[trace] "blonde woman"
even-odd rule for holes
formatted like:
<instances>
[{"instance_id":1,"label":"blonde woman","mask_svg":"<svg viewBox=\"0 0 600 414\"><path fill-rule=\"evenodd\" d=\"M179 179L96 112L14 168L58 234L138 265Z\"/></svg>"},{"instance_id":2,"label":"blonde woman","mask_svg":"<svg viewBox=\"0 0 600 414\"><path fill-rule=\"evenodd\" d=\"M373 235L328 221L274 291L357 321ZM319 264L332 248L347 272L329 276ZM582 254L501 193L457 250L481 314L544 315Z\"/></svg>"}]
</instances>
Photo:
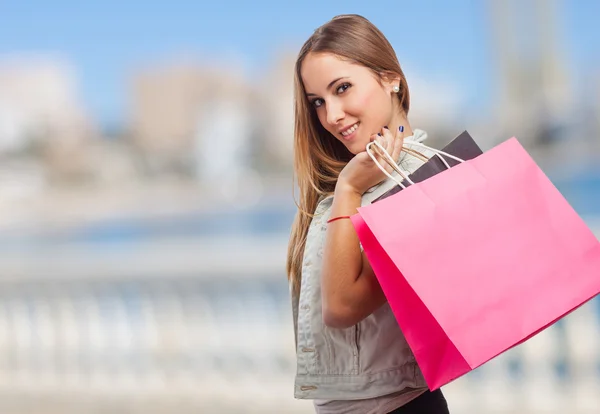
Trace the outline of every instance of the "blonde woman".
<instances>
[{"instance_id":1,"label":"blonde woman","mask_svg":"<svg viewBox=\"0 0 600 414\"><path fill-rule=\"evenodd\" d=\"M295 67L295 130L294 134L295 172L299 189L298 210L292 229L288 251L287 270L292 294L297 361L295 397L314 400L316 413L341 414L425 413L430 414L449 413L442 391L429 391L413 355L402 334L361 246L349 217L357 211L357 207L370 203L395 185L378 168L365 151L366 144L377 139L405 171L412 172L421 165L421 161L400 151L405 136L420 141L426 138L426 132L412 128L407 117L410 103L408 86L394 50L386 38L369 20L357 15L343 15L334 18L316 30L301 48Z\"/></svg>"}]
</instances>

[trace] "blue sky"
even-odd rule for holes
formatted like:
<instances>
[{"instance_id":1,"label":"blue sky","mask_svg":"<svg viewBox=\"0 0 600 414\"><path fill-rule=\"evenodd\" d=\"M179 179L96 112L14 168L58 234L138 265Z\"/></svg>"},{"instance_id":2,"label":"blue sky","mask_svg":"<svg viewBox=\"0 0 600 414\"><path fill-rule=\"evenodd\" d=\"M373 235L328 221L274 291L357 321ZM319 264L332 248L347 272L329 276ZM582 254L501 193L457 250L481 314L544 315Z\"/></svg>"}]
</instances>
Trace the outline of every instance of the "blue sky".
<instances>
[{"instance_id":1,"label":"blue sky","mask_svg":"<svg viewBox=\"0 0 600 414\"><path fill-rule=\"evenodd\" d=\"M293 54L314 29L336 14L359 13L373 21L390 39L410 80L410 75L440 83L449 83L462 90L473 107L480 106L491 99L494 68L491 44L489 0L337 1L304 1L300 2L268 1L186 1L152 2L145 0L87 2L71 0L0 0L0 56L26 52L55 53L70 60L78 69L84 101L94 116L104 123L120 123L126 115L126 85L131 72L142 65L182 54L215 57L240 54L250 71L261 71L282 47L290 47ZM600 0L559 0L559 20L557 28L565 61L574 78L585 84L591 77L600 75L600 30L596 19L600 16ZM521 31L526 39L529 28L525 20L521 25L506 29Z\"/></svg>"}]
</instances>

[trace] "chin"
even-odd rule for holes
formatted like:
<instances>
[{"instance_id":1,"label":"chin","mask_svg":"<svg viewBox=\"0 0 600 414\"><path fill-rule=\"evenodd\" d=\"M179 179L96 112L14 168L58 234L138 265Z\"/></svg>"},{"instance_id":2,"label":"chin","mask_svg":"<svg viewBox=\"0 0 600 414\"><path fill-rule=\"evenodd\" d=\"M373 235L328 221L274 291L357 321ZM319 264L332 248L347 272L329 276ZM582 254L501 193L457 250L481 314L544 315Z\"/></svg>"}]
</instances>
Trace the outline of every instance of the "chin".
<instances>
[{"instance_id":1,"label":"chin","mask_svg":"<svg viewBox=\"0 0 600 414\"><path fill-rule=\"evenodd\" d=\"M359 142L353 142L347 146L347 148L351 153L355 155L366 150L366 146L368 142L363 143Z\"/></svg>"},{"instance_id":2,"label":"chin","mask_svg":"<svg viewBox=\"0 0 600 414\"><path fill-rule=\"evenodd\" d=\"M346 147L351 154L356 155L364 150L365 149L361 149L359 145L358 147L355 143L354 145L347 145Z\"/></svg>"}]
</instances>

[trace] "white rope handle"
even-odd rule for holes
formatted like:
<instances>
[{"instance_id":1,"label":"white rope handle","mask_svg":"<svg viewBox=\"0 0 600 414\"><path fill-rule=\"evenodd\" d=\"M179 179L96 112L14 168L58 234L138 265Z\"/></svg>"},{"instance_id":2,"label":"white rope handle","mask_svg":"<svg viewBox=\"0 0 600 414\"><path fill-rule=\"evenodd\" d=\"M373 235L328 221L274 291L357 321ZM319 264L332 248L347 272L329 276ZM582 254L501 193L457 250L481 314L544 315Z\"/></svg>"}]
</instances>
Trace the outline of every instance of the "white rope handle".
<instances>
[{"instance_id":1,"label":"white rope handle","mask_svg":"<svg viewBox=\"0 0 600 414\"><path fill-rule=\"evenodd\" d=\"M403 145L402 151L409 155L410 155L421 160L425 162L432 158L428 157L412 148L404 147ZM444 157L438 153L433 154L438 157L445 166L449 169L451 168L450 166Z\"/></svg>"},{"instance_id":2,"label":"white rope handle","mask_svg":"<svg viewBox=\"0 0 600 414\"><path fill-rule=\"evenodd\" d=\"M442 157L440 156L442 155L455 160L459 162L463 163L466 161L462 159L438 149L433 148L426 145L420 142L411 140L405 140L403 144L404 145L415 145L429 150L433 152L440 157L444 161ZM448 164L445 161L444 163L448 168L450 168Z\"/></svg>"},{"instance_id":3,"label":"white rope handle","mask_svg":"<svg viewBox=\"0 0 600 414\"><path fill-rule=\"evenodd\" d=\"M394 160L378 141L373 141L366 145L366 152L381 171L388 177L393 180L397 184L404 189L407 187L395 177L390 174L379 162L376 157L372 152L371 146L375 145L381 150L382 154L386 160L395 171L411 184L415 184L410 179L407 174L401 171ZM392 167L394 166L397 168Z\"/></svg>"},{"instance_id":4,"label":"white rope handle","mask_svg":"<svg viewBox=\"0 0 600 414\"><path fill-rule=\"evenodd\" d=\"M367 153L377 166L384 174L395 182L405 190L406 186L402 182L398 181L396 177L392 176L379 162L376 158L371 149L372 144L378 147L387 163L401 176L408 182L411 184L415 184L410 178L408 173L402 172L396 163L383 146L378 141L374 141L367 144L366 149ZM449 169L451 168L444 157L445 156L461 163L466 161L446 152L433 148L414 140L404 140L403 147L406 145L415 145L429 150L439 157L443 164ZM403 148L408 155L410 152L405 150L410 150L413 148Z\"/></svg>"},{"instance_id":5,"label":"white rope handle","mask_svg":"<svg viewBox=\"0 0 600 414\"><path fill-rule=\"evenodd\" d=\"M440 154L439 153L435 153L435 157L436 155L446 167L446 168L450 169L451 168L450 166L444 157Z\"/></svg>"}]
</instances>

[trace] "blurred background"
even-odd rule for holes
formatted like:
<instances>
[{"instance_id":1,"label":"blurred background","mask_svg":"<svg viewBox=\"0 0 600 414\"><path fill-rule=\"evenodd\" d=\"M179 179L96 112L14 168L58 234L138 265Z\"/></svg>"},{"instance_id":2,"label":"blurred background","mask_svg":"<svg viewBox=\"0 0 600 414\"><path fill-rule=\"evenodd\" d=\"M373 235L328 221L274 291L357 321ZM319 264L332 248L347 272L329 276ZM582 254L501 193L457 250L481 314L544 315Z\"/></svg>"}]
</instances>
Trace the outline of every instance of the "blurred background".
<instances>
[{"instance_id":1,"label":"blurred background","mask_svg":"<svg viewBox=\"0 0 600 414\"><path fill-rule=\"evenodd\" d=\"M600 235L600 103L600 2L595 0L470 0L281 2L263 1L80 2L72 0L0 1L0 412L12 413L311 413L312 402L293 400L294 348L290 301L284 267L288 234L295 210L292 169L292 75L295 56L312 31L338 13L360 13L377 25L394 45L412 90L411 125L428 131L430 146L442 146L466 128L485 150L515 135L595 232ZM600 413L600 303L596 298L540 335L444 388L454 413Z\"/></svg>"}]
</instances>

